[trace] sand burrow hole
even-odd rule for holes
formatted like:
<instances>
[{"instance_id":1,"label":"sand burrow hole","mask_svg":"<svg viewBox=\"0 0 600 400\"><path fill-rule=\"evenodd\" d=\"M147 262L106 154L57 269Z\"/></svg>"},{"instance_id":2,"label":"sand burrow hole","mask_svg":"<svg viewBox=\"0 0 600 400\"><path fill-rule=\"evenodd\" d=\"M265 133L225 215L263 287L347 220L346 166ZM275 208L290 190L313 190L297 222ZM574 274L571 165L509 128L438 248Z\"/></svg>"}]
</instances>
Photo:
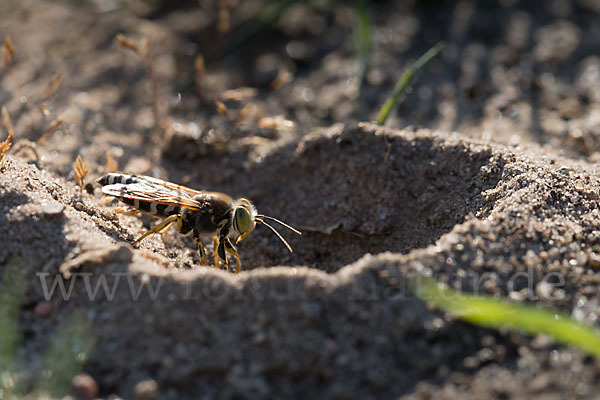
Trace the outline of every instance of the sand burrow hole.
<instances>
[{"instance_id":1,"label":"sand burrow hole","mask_svg":"<svg viewBox=\"0 0 600 400\"><path fill-rule=\"evenodd\" d=\"M295 250L291 255L266 228L260 227L238 248L246 270L271 265L304 265L332 272L368 253L375 254L387 251L406 253L414 249L427 247L470 215L485 217L492 205L487 203L481 193L495 186L502 175L502 160L492 154L489 148L431 135L429 131L378 132L375 126L362 125L343 128L330 128L308 136L301 142L279 148L259 163L252 163L244 173L237 173L225 187L218 188L234 194L249 193L260 212L277 217L301 229L304 234L300 238L280 228Z\"/></svg>"}]
</instances>

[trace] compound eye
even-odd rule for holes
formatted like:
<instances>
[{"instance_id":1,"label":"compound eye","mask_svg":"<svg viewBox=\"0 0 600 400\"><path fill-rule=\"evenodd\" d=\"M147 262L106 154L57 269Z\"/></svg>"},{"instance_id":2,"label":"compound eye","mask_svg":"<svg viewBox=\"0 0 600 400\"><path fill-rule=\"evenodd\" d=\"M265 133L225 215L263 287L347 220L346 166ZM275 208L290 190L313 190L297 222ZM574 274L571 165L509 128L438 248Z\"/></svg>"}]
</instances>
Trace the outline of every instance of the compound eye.
<instances>
[{"instance_id":1,"label":"compound eye","mask_svg":"<svg viewBox=\"0 0 600 400\"><path fill-rule=\"evenodd\" d=\"M246 209L242 207L236 208L234 216L235 220L235 226L240 234L243 234L250 231L254 228L254 224L251 218L250 214Z\"/></svg>"}]
</instances>

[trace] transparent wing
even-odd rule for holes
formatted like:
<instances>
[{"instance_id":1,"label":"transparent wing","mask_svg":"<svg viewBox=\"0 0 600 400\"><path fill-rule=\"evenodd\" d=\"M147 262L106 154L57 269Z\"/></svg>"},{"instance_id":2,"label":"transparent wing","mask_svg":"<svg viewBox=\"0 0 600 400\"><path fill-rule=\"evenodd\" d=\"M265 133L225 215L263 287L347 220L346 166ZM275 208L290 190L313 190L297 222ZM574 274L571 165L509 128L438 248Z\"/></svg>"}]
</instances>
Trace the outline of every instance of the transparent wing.
<instances>
[{"instance_id":1,"label":"transparent wing","mask_svg":"<svg viewBox=\"0 0 600 400\"><path fill-rule=\"evenodd\" d=\"M185 193L191 197L205 192L196 190L180 185L152 177L140 175L136 175L135 177L142 180L147 182L152 185L165 187L181 193L181 192Z\"/></svg>"},{"instance_id":2,"label":"transparent wing","mask_svg":"<svg viewBox=\"0 0 600 400\"><path fill-rule=\"evenodd\" d=\"M172 188L156 183L152 184L143 182L128 184L113 184L102 187L102 192L108 195L123 198L146 201L161 204L177 206L196 210L200 209L199 203L191 198L187 192Z\"/></svg>"}]
</instances>

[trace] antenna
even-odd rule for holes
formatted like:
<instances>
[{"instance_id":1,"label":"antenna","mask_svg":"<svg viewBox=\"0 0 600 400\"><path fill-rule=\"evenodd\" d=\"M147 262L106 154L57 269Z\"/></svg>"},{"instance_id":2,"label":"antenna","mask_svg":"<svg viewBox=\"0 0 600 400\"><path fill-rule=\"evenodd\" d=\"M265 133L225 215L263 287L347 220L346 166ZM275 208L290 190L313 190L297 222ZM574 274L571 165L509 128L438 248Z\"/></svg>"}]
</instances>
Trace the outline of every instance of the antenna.
<instances>
[{"instance_id":1,"label":"antenna","mask_svg":"<svg viewBox=\"0 0 600 400\"><path fill-rule=\"evenodd\" d=\"M263 222L262 220L265 219L273 221L285 227L295 233L299 235L302 235L302 233L289 225L275 218L269 216L263 215L257 215L256 218Z\"/></svg>"},{"instance_id":2,"label":"antenna","mask_svg":"<svg viewBox=\"0 0 600 400\"><path fill-rule=\"evenodd\" d=\"M293 253L293 249L291 247L288 243L275 228L268 224L264 219L271 220L278 223L287 228L296 234L301 235L301 232L290 226L272 217L264 215L257 215L256 220L258 224L263 224L273 231L291 253Z\"/></svg>"}]
</instances>

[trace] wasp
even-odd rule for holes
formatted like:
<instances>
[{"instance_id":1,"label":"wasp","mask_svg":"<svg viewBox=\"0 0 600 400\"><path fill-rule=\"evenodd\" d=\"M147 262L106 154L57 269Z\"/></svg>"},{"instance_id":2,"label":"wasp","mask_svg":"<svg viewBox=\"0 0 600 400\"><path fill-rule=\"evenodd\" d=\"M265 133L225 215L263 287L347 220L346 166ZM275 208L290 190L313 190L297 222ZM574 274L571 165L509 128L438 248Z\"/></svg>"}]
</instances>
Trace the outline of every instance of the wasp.
<instances>
[{"instance_id":1,"label":"wasp","mask_svg":"<svg viewBox=\"0 0 600 400\"><path fill-rule=\"evenodd\" d=\"M151 177L130 175L118 173L110 173L96 180L102 187L103 193L117 198L124 203L137 209L164 218L162 221L132 243L136 245L149 235L160 232L175 222L179 233L186 234L193 231L193 240L197 243L202 265L207 265L207 253L202 238L213 236L214 249L213 254L215 266L219 267L219 259L228 271L227 252L236 258L236 273L241 270L241 261L236 249L231 240L235 238L235 245L239 244L252 233L257 225L265 225L278 237L291 253L292 248L277 230L266 222L267 220L275 222L301 236L299 231L281 221L266 215L259 214L252 202L244 198L234 199L225 193L201 191Z\"/></svg>"}]
</instances>

